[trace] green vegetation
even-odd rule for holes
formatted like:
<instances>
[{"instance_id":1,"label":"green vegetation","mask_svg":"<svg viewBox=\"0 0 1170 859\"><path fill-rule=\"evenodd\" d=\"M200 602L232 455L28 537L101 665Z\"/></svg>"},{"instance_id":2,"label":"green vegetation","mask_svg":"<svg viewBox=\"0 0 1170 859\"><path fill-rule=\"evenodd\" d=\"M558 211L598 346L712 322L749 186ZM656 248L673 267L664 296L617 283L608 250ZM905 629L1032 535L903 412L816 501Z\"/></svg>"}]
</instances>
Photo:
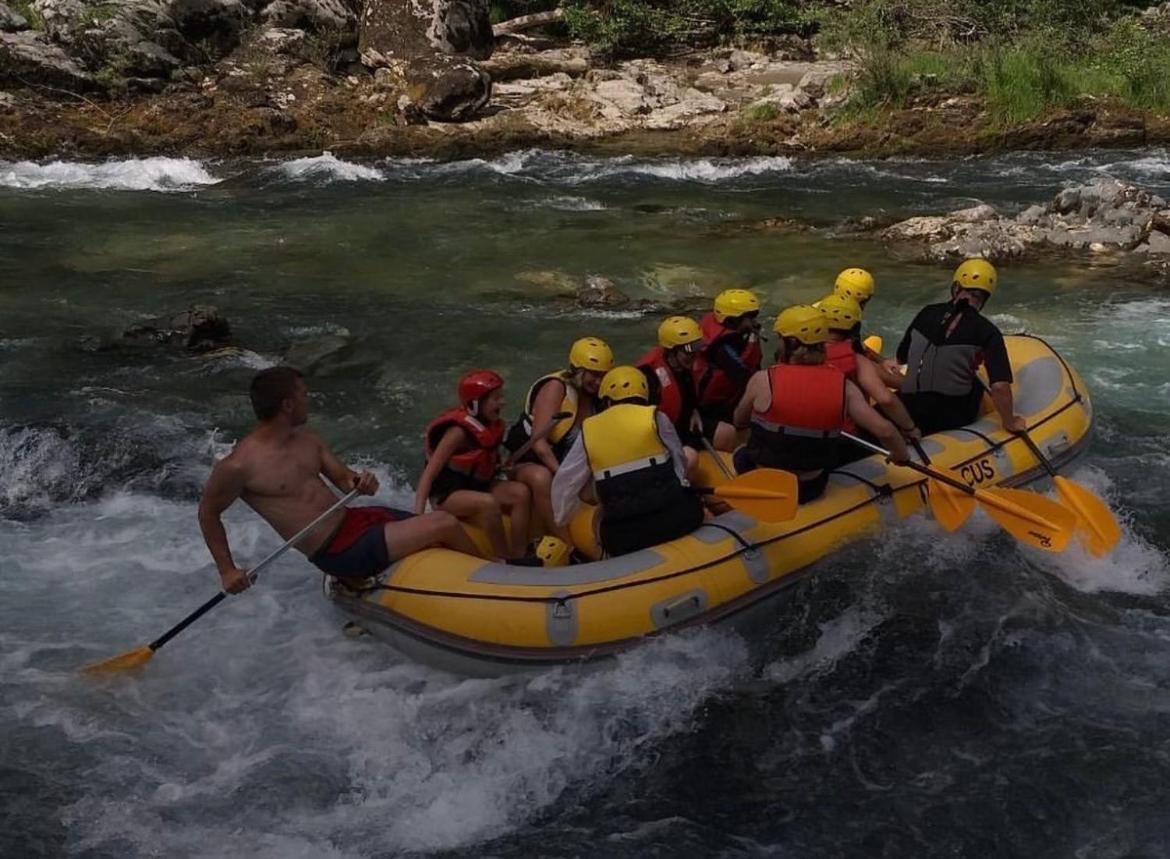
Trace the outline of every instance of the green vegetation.
<instances>
[{"instance_id":1,"label":"green vegetation","mask_svg":"<svg viewBox=\"0 0 1170 859\"><path fill-rule=\"evenodd\" d=\"M31 28L37 30L44 30L44 25L43 20L39 14L32 5L31 0L10 0L7 4L11 10L25 18Z\"/></svg>"},{"instance_id":2,"label":"green vegetation","mask_svg":"<svg viewBox=\"0 0 1170 859\"><path fill-rule=\"evenodd\" d=\"M1007 124L1034 119L1052 108L1066 106L1086 98L1108 98L1133 107L1170 112L1170 39L1141 28L1133 16L1122 16L1089 31L1056 30L1049 23L1040 29L992 34L972 43L952 43L937 47L911 41L900 44L883 38L866 44L852 42L861 67L850 93L849 107L855 112L908 105L914 98L932 93L967 93L981 96L993 118Z\"/></svg>"}]
</instances>

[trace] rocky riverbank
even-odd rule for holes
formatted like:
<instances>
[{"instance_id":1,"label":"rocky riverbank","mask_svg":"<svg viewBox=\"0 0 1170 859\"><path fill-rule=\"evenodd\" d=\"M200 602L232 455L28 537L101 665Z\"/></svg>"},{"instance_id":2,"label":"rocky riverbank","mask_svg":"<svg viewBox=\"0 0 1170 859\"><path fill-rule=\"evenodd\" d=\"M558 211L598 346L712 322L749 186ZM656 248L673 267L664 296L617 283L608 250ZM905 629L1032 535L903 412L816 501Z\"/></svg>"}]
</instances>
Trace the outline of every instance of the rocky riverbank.
<instances>
[{"instance_id":1,"label":"rocky riverbank","mask_svg":"<svg viewBox=\"0 0 1170 859\"><path fill-rule=\"evenodd\" d=\"M58 0L34 0L42 30L0 4L0 41L0 158L97 157L112 155L262 155L330 151L355 155L463 157L536 146L640 154L746 155L830 152L869 155L983 152L1024 148L1051 149L1170 142L1170 118L1094 102L1011 128L992 123L974 96L924 97L903 108L865 119L842 116L854 67L847 60L818 58L813 44L797 39L766 53L731 49L707 50L666 62L644 59L604 64L579 45L548 47L538 39L500 36L488 59L458 63L438 85L421 84L413 65L374 49L358 50L355 9L335 0L277 0L256 10L231 0L169 0L152 25L134 3L115 5L111 18L98 20L90 7ZM215 62L196 62L223 51Z\"/></svg>"}]
</instances>

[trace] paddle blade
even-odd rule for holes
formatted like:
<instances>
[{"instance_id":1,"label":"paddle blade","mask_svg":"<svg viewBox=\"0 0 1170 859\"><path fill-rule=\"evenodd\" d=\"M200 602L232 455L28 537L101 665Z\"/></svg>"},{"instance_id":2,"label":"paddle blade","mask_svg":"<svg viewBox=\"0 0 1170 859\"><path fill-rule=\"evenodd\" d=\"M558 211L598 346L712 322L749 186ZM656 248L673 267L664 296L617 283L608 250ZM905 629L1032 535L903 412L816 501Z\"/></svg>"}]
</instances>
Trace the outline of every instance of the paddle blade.
<instances>
[{"instance_id":1,"label":"paddle blade","mask_svg":"<svg viewBox=\"0 0 1170 859\"><path fill-rule=\"evenodd\" d=\"M139 668L152 658L154 651L147 645L88 666L83 669L83 673L90 674L98 674L111 673Z\"/></svg>"},{"instance_id":2,"label":"paddle blade","mask_svg":"<svg viewBox=\"0 0 1170 859\"><path fill-rule=\"evenodd\" d=\"M884 344L883 339L880 335L870 335L864 339L863 346L876 354L880 355Z\"/></svg>"},{"instance_id":3,"label":"paddle blade","mask_svg":"<svg viewBox=\"0 0 1170 859\"><path fill-rule=\"evenodd\" d=\"M795 474L777 469L757 469L739 476L728 483L716 488L713 494L724 499L735 509L763 522L779 522L791 520L796 514L798 507L799 485Z\"/></svg>"},{"instance_id":4,"label":"paddle blade","mask_svg":"<svg viewBox=\"0 0 1170 859\"><path fill-rule=\"evenodd\" d=\"M927 483L928 501L935 520L946 531L952 533L958 530L970 518L976 506L975 498L933 478Z\"/></svg>"},{"instance_id":5,"label":"paddle blade","mask_svg":"<svg viewBox=\"0 0 1170 859\"><path fill-rule=\"evenodd\" d=\"M1063 503L1075 513L1077 531L1087 550L1094 556L1101 556L1112 550L1121 539L1121 527L1114 514L1100 497L1085 487L1062 476L1056 476L1054 482Z\"/></svg>"},{"instance_id":6,"label":"paddle blade","mask_svg":"<svg viewBox=\"0 0 1170 859\"><path fill-rule=\"evenodd\" d=\"M1076 526L1076 515L1064 505L1036 493L1023 490L995 488L977 491L977 498L987 514L1015 538L1028 545L1050 552L1061 552L1066 548Z\"/></svg>"}]
</instances>

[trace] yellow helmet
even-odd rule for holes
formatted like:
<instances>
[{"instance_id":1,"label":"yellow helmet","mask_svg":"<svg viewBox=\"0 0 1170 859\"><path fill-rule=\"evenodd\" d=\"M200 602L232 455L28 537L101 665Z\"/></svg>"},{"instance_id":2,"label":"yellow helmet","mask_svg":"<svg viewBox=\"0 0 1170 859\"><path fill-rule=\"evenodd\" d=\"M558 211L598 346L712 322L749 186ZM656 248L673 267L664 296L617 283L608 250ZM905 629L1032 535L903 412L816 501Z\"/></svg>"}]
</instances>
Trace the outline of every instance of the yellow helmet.
<instances>
[{"instance_id":1,"label":"yellow helmet","mask_svg":"<svg viewBox=\"0 0 1170 859\"><path fill-rule=\"evenodd\" d=\"M569 355L569 365L571 369L582 369L595 372L606 373L614 367L614 358L611 348L603 341L594 337L586 337L577 340L572 345Z\"/></svg>"},{"instance_id":2,"label":"yellow helmet","mask_svg":"<svg viewBox=\"0 0 1170 859\"><path fill-rule=\"evenodd\" d=\"M573 547L564 541L554 536L545 536L539 541L534 550L535 556L542 561L544 567L559 567L568 565Z\"/></svg>"},{"instance_id":3,"label":"yellow helmet","mask_svg":"<svg viewBox=\"0 0 1170 859\"><path fill-rule=\"evenodd\" d=\"M703 336L698 323L688 317L678 316L671 316L664 320L660 325L657 332L658 344L665 349L683 347L688 352L698 351L703 341Z\"/></svg>"},{"instance_id":4,"label":"yellow helmet","mask_svg":"<svg viewBox=\"0 0 1170 859\"><path fill-rule=\"evenodd\" d=\"M753 293L744 289L728 289L718 294L714 300L713 308L716 321L721 323L727 319L741 316L747 313L760 311L760 302Z\"/></svg>"},{"instance_id":5,"label":"yellow helmet","mask_svg":"<svg viewBox=\"0 0 1170 859\"><path fill-rule=\"evenodd\" d=\"M860 304L867 302L873 295L876 289L876 284L874 278L867 270L859 268L849 268L839 272L834 285L834 292L854 299Z\"/></svg>"},{"instance_id":6,"label":"yellow helmet","mask_svg":"<svg viewBox=\"0 0 1170 859\"><path fill-rule=\"evenodd\" d=\"M986 292L989 296L994 294L997 284L997 273L995 267L985 259L979 258L974 258L963 261L956 269L952 279L953 285L966 289L980 290Z\"/></svg>"},{"instance_id":7,"label":"yellow helmet","mask_svg":"<svg viewBox=\"0 0 1170 859\"><path fill-rule=\"evenodd\" d=\"M639 398L647 402L649 401L649 391L646 378L642 371L635 367L627 365L622 365L610 370L602 379L599 391L599 396L612 402L616 402L628 399Z\"/></svg>"},{"instance_id":8,"label":"yellow helmet","mask_svg":"<svg viewBox=\"0 0 1170 859\"><path fill-rule=\"evenodd\" d=\"M774 331L784 337L791 337L806 345L814 345L828 340L829 332L828 322L825 314L818 308L808 305L795 305L787 308L779 314L774 325Z\"/></svg>"},{"instance_id":9,"label":"yellow helmet","mask_svg":"<svg viewBox=\"0 0 1170 859\"><path fill-rule=\"evenodd\" d=\"M814 307L820 309L825 316L830 329L847 331L862 321L862 310L859 303L853 298L842 294L834 292L816 303Z\"/></svg>"}]
</instances>

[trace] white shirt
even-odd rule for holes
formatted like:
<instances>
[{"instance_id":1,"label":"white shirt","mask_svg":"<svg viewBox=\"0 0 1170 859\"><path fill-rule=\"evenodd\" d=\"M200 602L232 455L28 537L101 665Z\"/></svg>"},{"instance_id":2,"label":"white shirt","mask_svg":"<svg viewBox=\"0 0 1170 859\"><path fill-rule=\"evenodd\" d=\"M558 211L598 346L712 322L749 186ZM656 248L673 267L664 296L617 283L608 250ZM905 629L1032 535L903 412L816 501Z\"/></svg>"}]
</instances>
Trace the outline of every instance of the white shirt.
<instances>
[{"instance_id":1,"label":"white shirt","mask_svg":"<svg viewBox=\"0 0 1170 859\"><path fill-rule=\"evenodd\" d=\"M592 479L592 473L583 442L584 434L580 433L565 458L560 464L552 482L551 491L554 516L557 526L564 526L571 520L581 503L579 495ZM680 482L685 485L686 462L679 436L671 421L658 410L655 414L657 431L671 458L673 469Z\"/></svg>"}]
</instances>

